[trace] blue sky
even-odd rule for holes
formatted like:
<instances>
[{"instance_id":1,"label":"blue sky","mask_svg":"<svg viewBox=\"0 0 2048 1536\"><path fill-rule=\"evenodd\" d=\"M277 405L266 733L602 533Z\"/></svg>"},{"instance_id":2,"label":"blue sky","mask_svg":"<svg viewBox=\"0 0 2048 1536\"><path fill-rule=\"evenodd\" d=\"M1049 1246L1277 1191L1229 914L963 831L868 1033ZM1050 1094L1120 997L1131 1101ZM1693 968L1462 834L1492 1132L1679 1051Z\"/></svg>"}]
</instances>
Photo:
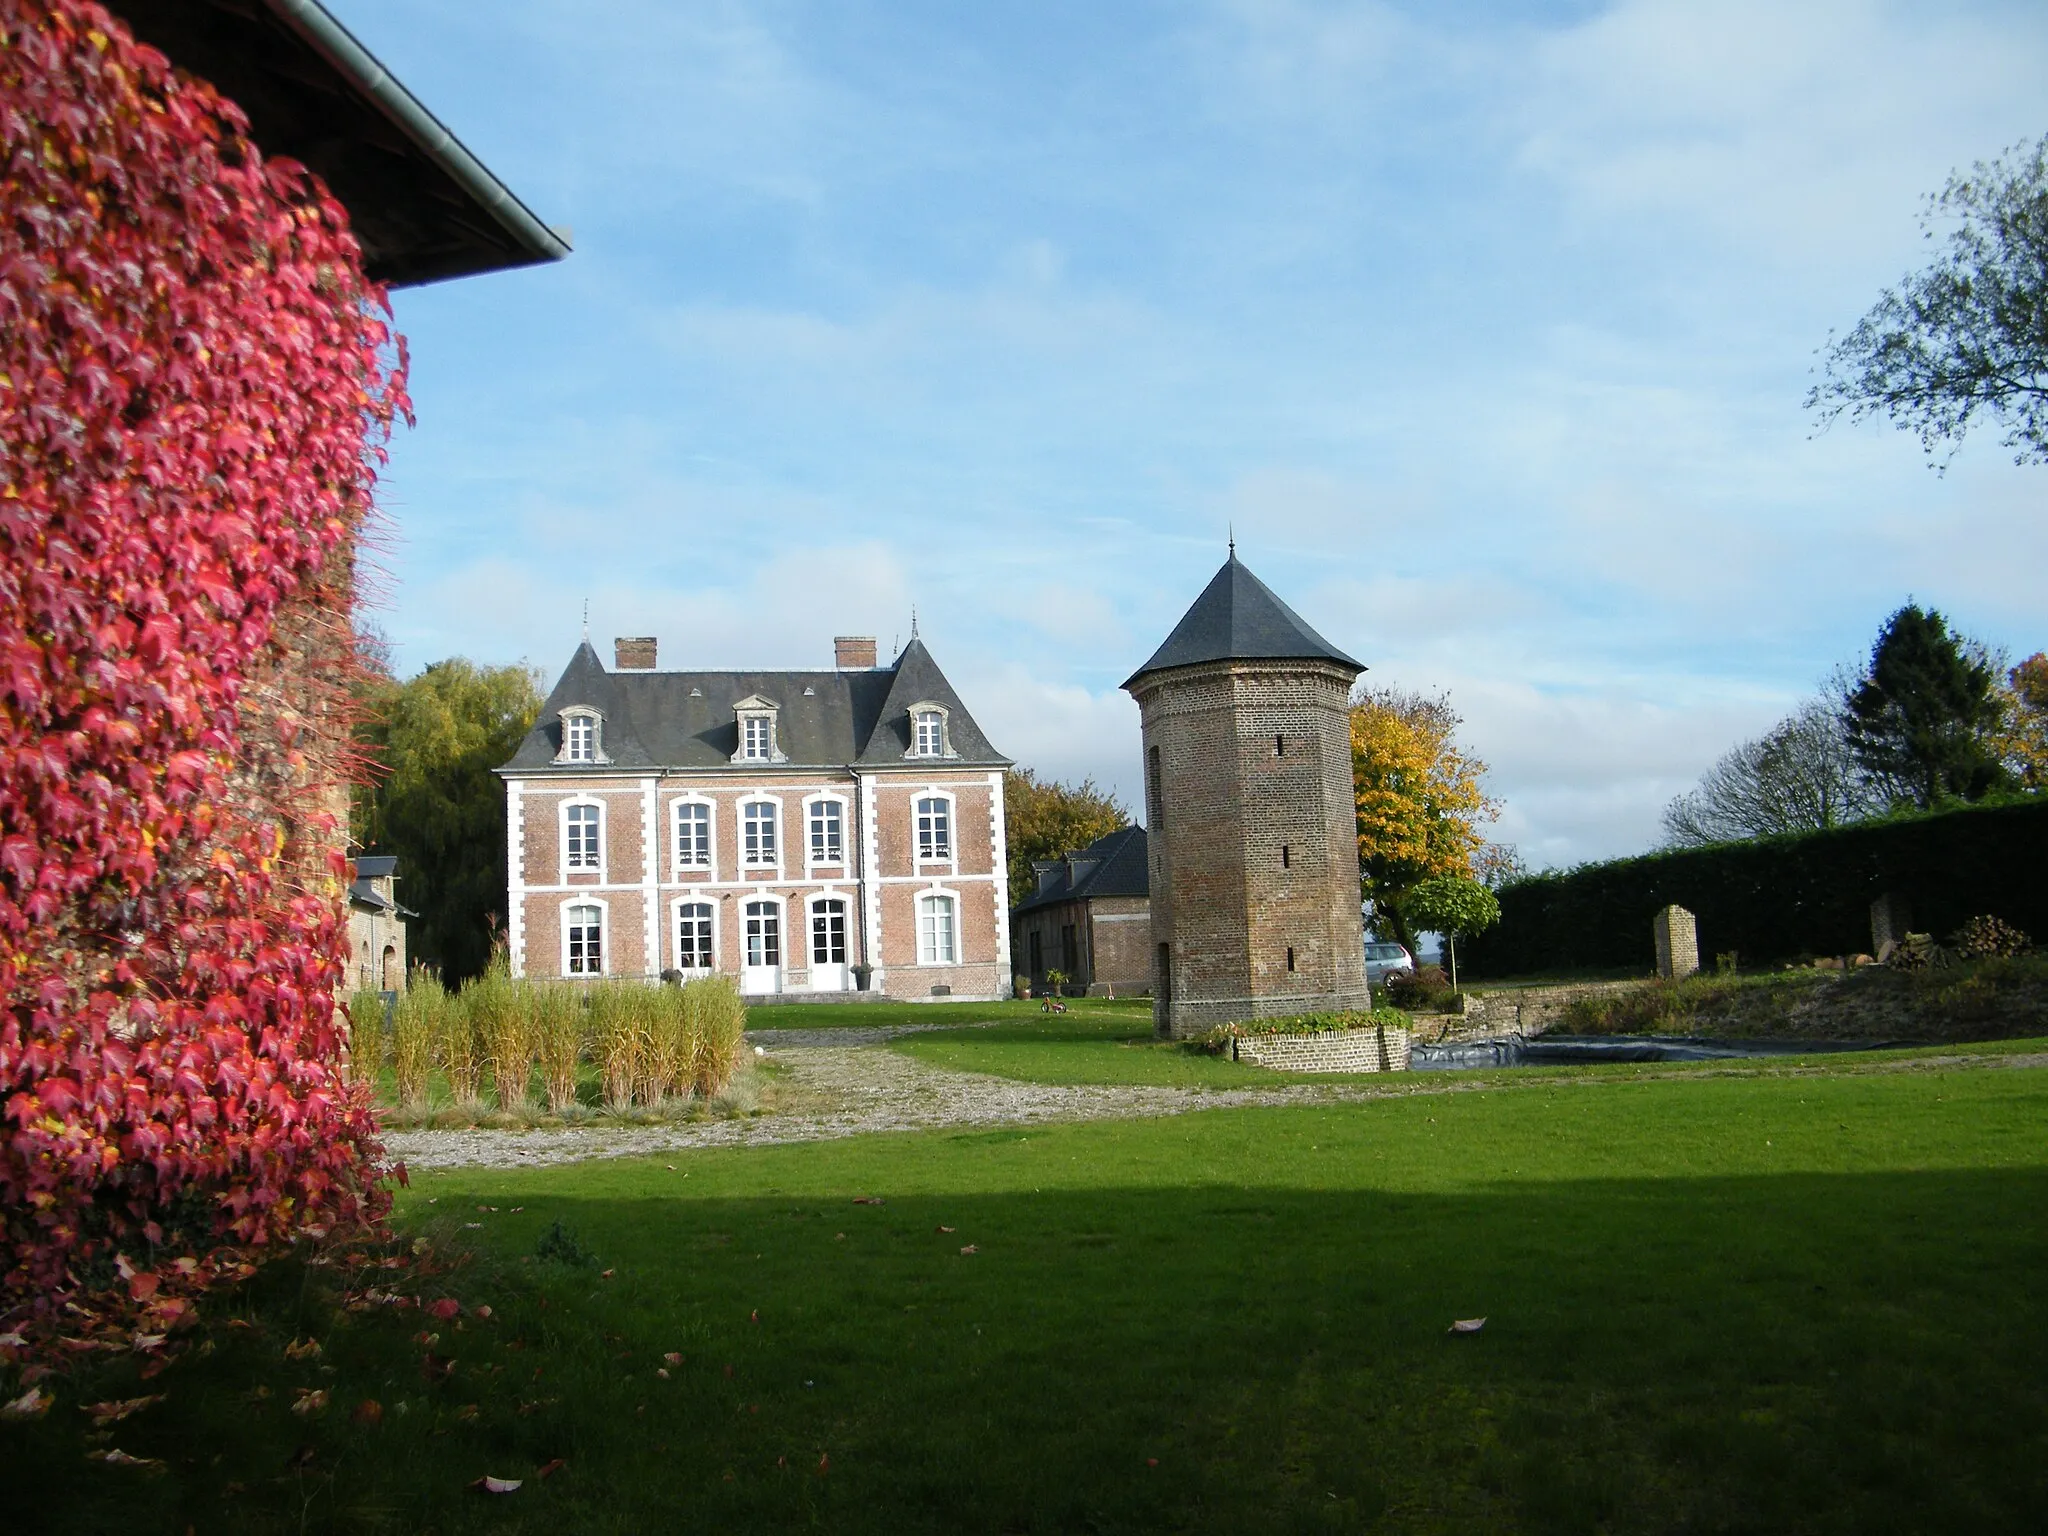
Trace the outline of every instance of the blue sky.
<instances>
[{"instance_id":1,"label":"blue sky","mask_svg":"<svg viewBox=\"0 0 2048 1536\"><path fill-rule=\"evenodd\" d=\"M2048 470L2019 468L1984 434L1937 477L1907 435L1874 424L1815 435L1801 404L1818 346L1925 256L1918 203L1954 169L2048 130L2048 12L2036 3L1371 4L1228 0L1186 4L482 0L326 0L332 10L547 222L571 226L577 252L563 265L398 293L420 423L393 445L379 615L405 671L450 654L561 670L589 599L592 635L658 634L666 666L828 666L836 632L906 638L911 616L996 743L1016 759L1063 777L1090 773L1137 804L1137 712L1119 688L1220 564L1231 523L1246 562L1382 684L1449 692L1506 808L1496 831L1540 867L1651 845L1662 806L1725 749L1784 714L1910 594L2019 655L2047 646Z\"/></svg>"}]
</instances>

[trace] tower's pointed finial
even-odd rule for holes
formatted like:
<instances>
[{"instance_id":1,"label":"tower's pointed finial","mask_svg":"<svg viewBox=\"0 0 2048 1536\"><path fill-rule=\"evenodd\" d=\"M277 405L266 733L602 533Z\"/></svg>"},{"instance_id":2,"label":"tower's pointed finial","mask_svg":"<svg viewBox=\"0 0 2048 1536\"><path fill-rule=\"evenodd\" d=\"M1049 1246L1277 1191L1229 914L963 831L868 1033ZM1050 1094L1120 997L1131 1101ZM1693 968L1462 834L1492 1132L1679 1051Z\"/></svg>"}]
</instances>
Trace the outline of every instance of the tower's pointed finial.
<instances>
[{"instance_id":1,"label":"tower's pointed finial","mask_svg":"<svg viewBox=\"0 0 2048 1536\"><path fill-rule=\"evenodd\" d=\"M1227 525L1228 531L1228 551L1230 558L1235 559L1235 553L1234 522Z\"/></svg>"},{"instance_id":2,"label":"tower's pointed finial","mask_svg":"<svg viewBox=\"0 0 2048 1536\"><path fill-rule=\"evenodd\" d=\"M583 603L582 632L582 639L587 643L590 637L589 620L589 600L586 596Z\"/></svg>"},{"instance_id":3,"label":"tower's pointed finial","mask_svg":"<svg viewBox=\"0 0 2048 1536\"><path fill-rule=\"evenodd\" d=\"M914 642L919 636L917 611L914 604L911 610L911 638Z\"/></svg>"}]
</instances>

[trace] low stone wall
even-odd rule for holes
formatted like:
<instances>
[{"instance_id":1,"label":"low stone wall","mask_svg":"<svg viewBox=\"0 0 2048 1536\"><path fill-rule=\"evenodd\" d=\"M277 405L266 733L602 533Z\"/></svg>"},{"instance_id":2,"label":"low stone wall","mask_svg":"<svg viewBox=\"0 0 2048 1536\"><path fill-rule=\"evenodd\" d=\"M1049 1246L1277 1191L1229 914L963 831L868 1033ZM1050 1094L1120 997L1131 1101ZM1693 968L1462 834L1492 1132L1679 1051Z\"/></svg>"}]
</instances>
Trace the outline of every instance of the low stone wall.
<instances>
[{"instance_id":1,"label":"low stone wall","mask_svg":"<svg viewBox=\"0 0 2048 1536\"><path fill-rule=\"evenodd\" d=\"M1467 990L1462 996L1462 1013L1415 1015L1416 1032L1427 1041L1436 1042L1471 1042L1502 1039L1514 1034L1534 1038L1558 1024L1570 1003L1579 998L1641 987L1647 978L1507 989L1491 992Z\"/></svg>"},{"instance_id":2,"label":"low stone wall","mask_svg":"<svg viewBox=\"0 0 2048 1536\"><path fill-rule=\"evenodd\" d=\"M1407 1070L1410 1062L1410 1031L1399 1027L1380 1027L1308 1034L1256 1035L1237 1038L1233 1043L1233 1059L1274 1070L1321 1073L1363 1073Z\"/></svg>"}]
</instances>

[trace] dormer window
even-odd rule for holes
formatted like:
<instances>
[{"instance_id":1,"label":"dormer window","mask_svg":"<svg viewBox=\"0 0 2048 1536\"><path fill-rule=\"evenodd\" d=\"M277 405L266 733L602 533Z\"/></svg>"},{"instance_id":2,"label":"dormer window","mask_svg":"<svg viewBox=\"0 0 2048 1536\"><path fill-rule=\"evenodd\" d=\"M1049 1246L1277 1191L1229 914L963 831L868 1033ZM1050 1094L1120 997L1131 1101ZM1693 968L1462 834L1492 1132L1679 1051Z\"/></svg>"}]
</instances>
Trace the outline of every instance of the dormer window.
<instances>
[{"instance_id":1,"label":"dormer window","mask_svg":"<svg viewBox=\"0 0 2048 1536\"><path fill-rule=\"evenodd\" d=\"M912 705L910 712L911 735L910 746L906 756L917 758L935 758L953 756L948 731L948 711L942 706L930 703Z\"/></svg>"},{"instance_id":2,"label":"dormer window","mask_svg":"<svg viewBox=\"0 0 2048 1536\"><path fill-rule=\"evenodd\" d=\"M777 727L778 707L773 701L759 696L751 696L735 704L738 728L738 745L731 761L738 763L764 763L785 761L786 757L779 744Z\"/></svg>"},{"instance_id":3,"label":"dormer window","mask_svg":"<svg viewBox=\"0 0 2048 1536\"><path fill-rule=\"evenodd\" d=\"M562 763L595 764L605 761L601 740L601 716L594 710L583 707L573 707L562 712L562 745L557 761Z\"/></svg>"}]
</instances>

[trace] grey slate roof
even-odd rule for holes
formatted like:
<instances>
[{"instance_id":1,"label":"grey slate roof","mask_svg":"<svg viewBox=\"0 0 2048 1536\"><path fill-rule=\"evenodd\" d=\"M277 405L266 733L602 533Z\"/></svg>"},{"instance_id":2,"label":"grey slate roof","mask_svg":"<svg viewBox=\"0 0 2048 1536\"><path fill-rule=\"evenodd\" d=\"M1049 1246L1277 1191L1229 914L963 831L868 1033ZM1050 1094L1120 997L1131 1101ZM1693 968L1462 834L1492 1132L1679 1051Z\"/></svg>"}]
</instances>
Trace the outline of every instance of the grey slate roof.
<instances>
[{"instance_id":1,"label":"grey slate roof","mask_svg":"<svg viewBox=\"0 0 2048 1536\"><path fill-rule=\"evenodd\" d=\"M1329 661L1362 673L1366 667L1327 642L1238 560L1234 551L1155 654L1123 684L1126 690L1148 674L1172 668L1222 660L1309 659Z\"/></svg>"},{"instance_id":2,"label":"grey slate roof","mask_svg":"<svg viewBox=\"0 0 2048 1536\"><path fill-rule=\"evenodd\" d=\"M758 769L764 765L731 763L739 742L735 704L756 694L777 705L777 744L791 767L903 766L910 743L909 706L929 701L948 712L949 766L1005 768L1009 761L989 742L920 639L913 638L891 667L850 671L607 671L588 640L582 643L547 699L537 723L502 771L588 771L587 765L557 765L563 709L581 705L601 713L601 746L611 768Z\"/></svg>"},{"instance_id":3,"label":"grey slate roof","mask_svg":"<svg viewBox=\"0 0 2048 1536\"><path fill-rule=\"evenodd\" d=\"M1131 825L1106 835L1081 850L1071 853L1058 869L1048 872L1044 886L1013 908L1013 914L1062 903L1105 897L1149 897L1149 868L1145 828ZM1077 865L1084 866L1075 878L1070 879Z\"/></svg>"}]
</instances>

